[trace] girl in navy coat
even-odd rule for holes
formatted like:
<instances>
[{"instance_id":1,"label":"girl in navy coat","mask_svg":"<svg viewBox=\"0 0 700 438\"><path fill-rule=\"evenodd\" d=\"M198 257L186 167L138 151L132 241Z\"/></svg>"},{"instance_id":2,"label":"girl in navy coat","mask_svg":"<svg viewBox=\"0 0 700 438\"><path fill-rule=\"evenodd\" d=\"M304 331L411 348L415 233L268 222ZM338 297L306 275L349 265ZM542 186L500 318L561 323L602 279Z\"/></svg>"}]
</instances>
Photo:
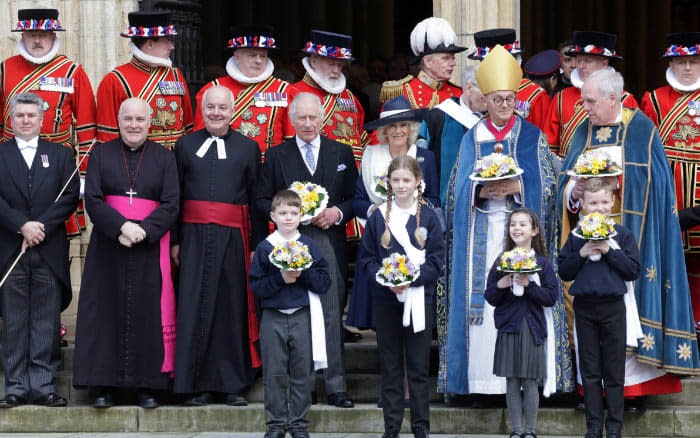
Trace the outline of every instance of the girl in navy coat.
<instances>
[{"instance_id":1,"label":"girl in navy coat","mask_svg":"<svg viewBox=\"0 0 700 438\"><path fill-rule=\"evenodd\" d=\"M539 403L538 380L547 378L545 351L545 340L547 336L547 326L544 307L551 307L556 303L559 293L559 284L551 263L548 259L541 227L536 213L526 207L512 211L507 224L506 251L518 247L535 250L536 261L541 270L532 275L503 273L495 269L501 264L500 255L496 260L488 276L485 299L495 307L494 318L498 332L495 349L493 374L506 378L506 401L513 429L510 438L536 438L535 429ZM512 292L514 282L524 288L524 293L518 297ZM525 429L522 428L523 407L525 415Z\"/></svg>"},{"instance_id":2,"label":"girl in navy coat","mask_svg":"<svg viewBox=\"0 0 700 438\"><path fill-rule=\"evenodd\" d=\"M402 154L391 161L387 175L389 180L388 201L374 211L367 222L361 243L361 255L357 263L373 278L382 265L382 261L393 253L401 253L420 268L420 275L409 285L398 287L384 287L374 280L368 285L373 296L376 315L376 330L382 380L381 394L385 426L385 438L397 437L403 420L403 365L405 356L410 398L411 428L415 437L427 437L429 430L429 397L430 391L428 371L431 340L431 330L433 326L435 289L444 255L444 242L437 216L431 209L424 206L421 194L416 190L422 178L420 167L417 160Z\"/></svg>"}]
</instances>

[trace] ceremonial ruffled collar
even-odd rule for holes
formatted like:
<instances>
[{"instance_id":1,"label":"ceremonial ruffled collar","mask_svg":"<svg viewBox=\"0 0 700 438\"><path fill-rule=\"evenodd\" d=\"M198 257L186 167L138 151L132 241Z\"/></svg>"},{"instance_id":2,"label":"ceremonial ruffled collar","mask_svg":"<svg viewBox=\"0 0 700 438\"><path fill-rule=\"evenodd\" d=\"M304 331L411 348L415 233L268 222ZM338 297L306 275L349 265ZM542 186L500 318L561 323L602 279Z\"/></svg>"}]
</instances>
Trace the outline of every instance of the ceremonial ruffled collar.
<instances>
[{"instance_id":1,"label":"ceremonial ruffled collar","mask_svg":"<svg viewBox=\"0 0 700 438\"><path fill-rule=\"evenodd\" d=\"M142 51L132 42L130 42L129 46L133 56L144 63L152 67L161 67L172 68L172 60L169 58L161 58L146 54Z\"/></svg>"},{"instance_id":2,"label":"ceremonial ruffled collar","mask_svg":"<svg viewBox=\"0 0 700 438\"><path fill-rule=\"evenodd\" d=\"M341 94L346 87L346 80L345 76L341 72L340 78L334 81L332 81L322 77L311 68L309 61L309 57L302 58L302 63L305 69L308 76L322 89L328 93L333 94Z\"/></svg>"},{"instance_id":3,"label":"ceremonial ruffled collar","mask_svg":"<svg viewBox=\"0 0 700 438\"><path fill-rule=\"evenodd\" d=\"M571 84L575 87L579 89L581 89L583 85L584 81L581 79L577 68L572 71L570 76L571 78ZM610 66L606 66L608 67L604 67L604 69L614 70L614 68Z\"/></svg>"},{"instance_id":4,"label":"ceremonial ruffled collar","mask_svg":"<svg viewBox=\"0 0 700 438\"><path fill-rule=\"evenodd\" d=\"M700 89L700 77L693 85L683 85L676 77L674 73L669 66L666 71L666 80L669 85L674 89L680 92L693 92Z\"/></svg>"},{"instance_id":5,"label":"ceremonial ruffled collar","mask_svg":"<svg viewBox=\"0 0 700 438\"><path fill-rule=\"evenodd\" d=\"M268 58L264 71L259 76L253 77L248 77L241 72L233 55L228 60L226 66L226 71L228 75L239 83L250 84L258 83L268 79L274 71L274 63Z\"/></svg>"},{"instance_id":6,"label":"ceremonial ruffled collar","mask_svg":"<svg viewBox=\"0 0 700 438\"><path fill-rule=\"evenodd\" d=\"M17 45L17 49L19 53L24 59L33 64L38 65L42 65L47 63L55 58L61 45L60 39L57 35L52 46L48 53L40 57L36 57L30 54L27 50L21 38L18 41Z\"/></svg>"}]
</instances>

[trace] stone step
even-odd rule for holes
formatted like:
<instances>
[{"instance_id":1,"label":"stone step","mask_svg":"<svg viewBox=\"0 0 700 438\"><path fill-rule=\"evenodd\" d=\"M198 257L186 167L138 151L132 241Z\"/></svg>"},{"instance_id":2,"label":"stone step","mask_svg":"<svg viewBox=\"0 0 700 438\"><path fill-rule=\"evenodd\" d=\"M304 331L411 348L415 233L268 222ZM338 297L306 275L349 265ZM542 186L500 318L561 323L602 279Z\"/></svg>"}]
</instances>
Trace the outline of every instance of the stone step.
<instances>
[{"instance_id":1,"label":"stone step","mask_svg":"<svg viewBox=\"0 0 700 438\"><path fill-rule=\"evenodd\" d=\"M0 433L0 438L115 438L243 438L262 437L263 433L255 434L248 432L213 432L189 433L180 433L136 432L134 433L39 433L26 434L22 433L12 434L4 434ZM382 438L382 433L314 433L312 438ZM434 438L492 438L497 437L501 438L504 435L443 434L437 434L431 433L430 436ZM537 434L542 438L580 438L580 436L560 436ZM408 438L411 434L403 434L403 438ZM285 436L289 438L292 436L288 434Z\"/></svg>"},{"instance_id":2,"label":"stone step","mask_svg":"<svg viewBox=\"0 0 700 438\"><path fill-rule=\"evenodd\" d=\"M14 409L0 410L0 433L22 432L27 433L53 432L58 433L80 432L103 433L138 433L154 432L179 434L209 432L249 432L250 436L264 432L266 417L261 403L253 403L246 407L234 408L222 405L214 405L198 408L168 406L147 410L132 406L123 406L102 410L82 405L74 405L64 408L49 408L34 406L24 406ZM653 408L642 414L626 414L624 420L624 432L626 436L645 437L700 437L700 410L693 408ZM510 430L507 410L502 408L480 410L452 408L434 404L431 408L431 433L436 434L460 434L507 435ZM309 431L331 434L380 434L383 430L383 419L381 410L370 404L361 404L352 409L342 409L315 405L307 415L312 424ZM541 408L539 414L537 429L551 436L582 436L585 429L584 413L569 409ZM402 433L409 434L409 412L406 410Z\"/></svg>"}]
</instances>

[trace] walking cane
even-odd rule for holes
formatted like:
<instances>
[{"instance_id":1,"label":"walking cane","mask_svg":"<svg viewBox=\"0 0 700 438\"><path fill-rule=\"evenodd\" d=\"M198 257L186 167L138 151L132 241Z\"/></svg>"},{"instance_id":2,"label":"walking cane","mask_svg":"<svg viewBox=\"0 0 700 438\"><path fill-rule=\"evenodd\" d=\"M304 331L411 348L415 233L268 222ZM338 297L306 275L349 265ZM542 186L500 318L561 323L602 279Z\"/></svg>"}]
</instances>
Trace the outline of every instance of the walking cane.
<instances>
[{"instance_id":1,"label":"walking cane","mask_svg":"<svg viewBox=\"0 0 700 438\"><path fill-rule=\"evenodd\" d=\"M54 201L54 203L58 201L64 192L67 188L69 183L79 170L82 164L87 157L90 153L96 142L94 138L88 150L84 156L80 160L76 168L70 176ZM20 252L6 273L0 281L0 289L2 287L22 256L26 251L27 246L23 241L22 247Z\"/></svg>"}]
</instances>

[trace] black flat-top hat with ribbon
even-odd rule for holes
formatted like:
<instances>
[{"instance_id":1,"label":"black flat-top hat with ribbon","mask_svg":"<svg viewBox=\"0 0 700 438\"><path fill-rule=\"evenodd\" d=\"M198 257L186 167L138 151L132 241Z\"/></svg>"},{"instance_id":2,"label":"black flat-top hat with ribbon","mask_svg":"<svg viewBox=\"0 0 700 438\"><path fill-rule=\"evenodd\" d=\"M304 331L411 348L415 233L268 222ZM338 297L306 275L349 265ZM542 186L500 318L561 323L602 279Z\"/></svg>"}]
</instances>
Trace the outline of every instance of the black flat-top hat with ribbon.
<instances>
[{"instance_id":1,"label":"black flat-top hat with ribbon","mask_svg":"<svg viewBox=\"0 0 700 438\"><path fill-rule=\"evenodd\" d=\"M539 53L530 58L524 65L523 70L531 79L544 79L552 76L557 73L561 63L561 56L558 50L549 49Z\"/></svg>"},{"instance_id":2,"label":"black flat-top hat with ribbon","mask_svg":"<svg viewBox=\"0 0 700 438\"><path fill-rule=\"evenodd\" d=\"M467 50L467 48L455 44L457 41L457 36L450 24L445 19L438 17L430 17L421 21L415 26L410 35L410 42L412 51L416 58L435 53L458 53Z\"/></svg>"},{"instance_id":3,"label":"black flat-top hat with ribbon","mask_svg":"<svg viewBox=\"0 0 700 438\"><path fill-rule=\"evenodd\" d=\"M483 60L496 45L500 45L514 56L520 55L524 52L520 46L520 42L516 38L516 30L508 28L499 28L497 29L492 29L476 32L474 35L475 44L476 46L468 58L475 60Z\"/></svg>"},{"instance_id":4,"label":"black flat-top hat with ribbon","mask_svg":"<svg viewBox=\"0 0 700 438\"><path fill-rule=\"evenodd\" d=\"M312 54L335 59L351 61L355 59L352 55L352 37L347 35L317 30L311 30L311 39L301 51L308 54Z\"/></svg>"},{"instance_id":5,"label":"black flat-top hat with ribbon","mask_svg":"<svg viewBox=\"0 0 700 438\"><path fill-rule=\"evenodd\" d=\"M178 35L173 23L172 17L169 12L153 11L146 11L144 12L132 12L128 14L129 25L125 32L121 33L121 37L134 38L149 38L170 37Z\"/></svg>"},{"instance_id":6,"label":"black flat-top hat with ribbon","mask_svg":"<svg viewBox=\"0 0 700 438\"><path fill-rule=\"evenodd\" d=\"M232 37L228 42L228 48L234 50L242 48L250 48L277 49L274 28L268 25L252 24L238 25L232 28Z\"/></svg>"},{"instance_id":7,"label":"black flat-top hat with ribbon","mask_svg":"<svg viewBox=\"0 0 700 438\"><path fill-rule=\"evenodd\" d=\"M600 56L610 59L622 59L622 57L615 52L617 38L615 34L610 34L602 32L590 31L575 31L573 37L573 46L565 53L570 56L575 56L581 54Z\"/></svg>"},{"instance_id":8,"label":"black flat-top hat with ribbon","mask_svg":"<svg viewBox=\"0 0 700 438\"><path fill-rule=\"evenodd\" d=\"M379 119L364 124L363 129L369 131L394 123L406 121L421 121L426 118L430 110L427 108L412 109L410 101L407 97L402 95L391 99L384 103Z\"/></svg>"},{"instance_id":9,"label":"black flat-top hat with ribbon","mask_svg":"<svg viewBox=\"0 0 700 438\"><path fill-rule=\"evenodd\" d=\"M65 31L58 19L59 13L57 9L18 9L18 20L12 32L43 31Z\"/></svg>"},{"instance_id":10,"label":"black flat-top hat with ribbon","mask_svg":"<svg viewBox=\"0 0 700 438\"><path fill-rule=\"evenodd\" d=\"M667 43L668 47L662 57L694 56L700 55L700 32L686 32L684 33L676 33L667 35Z\"/></svg>"}]
</instances>

